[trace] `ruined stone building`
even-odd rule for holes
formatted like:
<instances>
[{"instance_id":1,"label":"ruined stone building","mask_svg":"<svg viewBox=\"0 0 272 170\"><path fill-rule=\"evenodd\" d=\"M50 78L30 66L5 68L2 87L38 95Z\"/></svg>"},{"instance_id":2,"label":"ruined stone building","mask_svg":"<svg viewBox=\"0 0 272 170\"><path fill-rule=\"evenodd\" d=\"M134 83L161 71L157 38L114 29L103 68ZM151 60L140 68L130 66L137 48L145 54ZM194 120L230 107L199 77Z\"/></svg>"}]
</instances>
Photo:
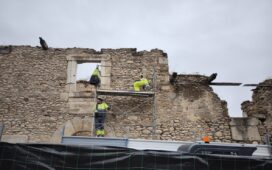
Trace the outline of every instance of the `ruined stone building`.
<instances>
[{"instance_id":1,"label":"ruined stone building","mask_svg":"<svg viewBox=\"0 0 272 170\"><path fill-rule=\"evenodd\" d=\"M243 102L242 109L249 117L231 119L228 115L227 103L220 99L209 84L209 77L200 75L177 75L174 83L170 83L170 79L167 54L157 49L139 52L135 49L102 49L98 51L92 49L74 48L63 49L51 48L45 51L38 47L22 46L15 46L8 48L1 46L0 53L0 121L4 128L1 141L22 142L50 142L59 143L62 135L69 136L78 135L93 136L93 115L98 94L94 87L82 81L76 81L77 65L81 63L101 63L101 86L99 90L120 91L133 91L132 84L142 74L152 81L154 95L140 96L125 96L106 94L101 95L112 107L106 118L106 137L121 137L147 139L193 141L200 140L204 135L208 135L214 141L229 142L262 143L265 132L264 127L266 126L271 134L272 102L272 80L267 80L254 89L252 101Z\"/></svg>"}]
</instances>

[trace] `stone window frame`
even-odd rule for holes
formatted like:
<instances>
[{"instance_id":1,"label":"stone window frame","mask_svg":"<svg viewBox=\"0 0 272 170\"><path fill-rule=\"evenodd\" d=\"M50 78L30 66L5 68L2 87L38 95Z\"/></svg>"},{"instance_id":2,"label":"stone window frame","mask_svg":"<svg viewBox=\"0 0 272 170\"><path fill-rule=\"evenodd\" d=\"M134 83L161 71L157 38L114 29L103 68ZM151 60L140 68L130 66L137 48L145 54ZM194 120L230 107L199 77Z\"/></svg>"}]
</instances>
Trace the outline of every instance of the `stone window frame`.
<instances>
[{"instance_id":1,"label":"stone window frame","mask_svg":"<svg viewBox=\"0 0 272 170\"><path fill-rule=\"evenodd\" d=\"M70 93L76 92L76 82L77 66L78 64L87 63L101 63L101 69L100 67L101 75L101 89L110 89L111 75L111 63L110 56L106 54L93 54L89 55L68 55L67 58L67 63L68 61L67 68L67 80L66 84L67 84L66 90Z\"/></svg>"}]
</instances>

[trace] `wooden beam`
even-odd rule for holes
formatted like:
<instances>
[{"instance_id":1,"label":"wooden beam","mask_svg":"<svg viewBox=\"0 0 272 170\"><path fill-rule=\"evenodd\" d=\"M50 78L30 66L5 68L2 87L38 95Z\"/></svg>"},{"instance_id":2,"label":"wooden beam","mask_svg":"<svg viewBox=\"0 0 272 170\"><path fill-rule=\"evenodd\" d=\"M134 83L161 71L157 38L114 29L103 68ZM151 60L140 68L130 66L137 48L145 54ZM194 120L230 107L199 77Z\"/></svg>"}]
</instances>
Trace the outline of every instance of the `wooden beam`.
<instances>
[{"instance_id":1,"label":"wooden beam","mask_svg":"<svg viewBox=\"0 0 272 170\"><path fill-rule=\"evenodd\" d=\"M212 82L210 83L209 84L209 85L220 86L239 86L243 83L228 82Z\"/></svg>"},{"instance_id":2,"label":"wooden beam","mask_svg":"<svg viewBox=\"0 0 272 170\"><path fill-rule=\"evenodd\" d=\"M245 84L242 86L258 86L258 84Z\"/></svg>"},{"instance_id":3,"label":"wooden beam","mask_svg":"<svg viewBox=\"0 0 272 170\"><path fill-rule=\"evenodd\" d=\"M239 86L243 83L226 82L212 82L210 83L206 82L208 83L202 82L183 82L179 83L175 83L178 85L199 85L197 84L202 85L207 85L222 86Z\"/></svg>"},{"instance_id":4,"label":"wooden beam","mask_svg":"<svg viewBox=\"0 0 272 170\"><path fill-rule=\"evenodd\" d=\"M242 86L249 87L272 87L272 85L268 85L254 84L245 84Z\"/></svg>"}]
</instances>

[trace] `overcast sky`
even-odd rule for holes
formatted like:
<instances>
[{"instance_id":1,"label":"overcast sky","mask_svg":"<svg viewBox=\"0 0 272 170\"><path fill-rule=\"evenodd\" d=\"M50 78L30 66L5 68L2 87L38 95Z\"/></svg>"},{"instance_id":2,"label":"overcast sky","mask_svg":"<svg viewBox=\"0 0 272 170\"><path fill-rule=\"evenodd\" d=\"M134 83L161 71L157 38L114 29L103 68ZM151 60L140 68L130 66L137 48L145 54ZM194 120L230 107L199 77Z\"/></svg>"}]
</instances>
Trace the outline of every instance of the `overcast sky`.
<instances>
[{"instance_id":1,"label":"overcast sky","mask_svg":"<svg viewBox=\"0 0 272 170\"><path fill-rule=\"evenodd\" d=\"M0 45L28 45L35 46L39 45L38 37L42 36L47 42L50 47L84 47L99 50L103 48L135 48L139 50L149 50L155 48L163 49L169 56L170 72L175 71L179 73L197 73L207 75L218 73L216 81L226 81L246 83L258 83L268 78L272 78L272 0L266 0L45 0L0 0ZM230 116L241 116L240 103L245 100L251 100L251 88L239 87L216 87L215 90L221 98L228 101Z\"/></svg>"}]
</instances>

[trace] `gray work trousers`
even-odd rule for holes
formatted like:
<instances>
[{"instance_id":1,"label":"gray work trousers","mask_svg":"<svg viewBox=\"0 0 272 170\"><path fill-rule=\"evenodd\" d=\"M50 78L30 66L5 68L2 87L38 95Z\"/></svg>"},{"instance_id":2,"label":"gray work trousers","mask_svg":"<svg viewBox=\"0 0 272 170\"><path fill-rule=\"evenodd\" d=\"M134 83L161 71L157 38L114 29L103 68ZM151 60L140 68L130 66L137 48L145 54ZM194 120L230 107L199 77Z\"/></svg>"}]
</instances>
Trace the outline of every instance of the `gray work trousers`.
<instances>
[{"instance_id":1,"label":"gray work trousers","mask_svg":"<svg viewBox=\"0 0 272 170\"><path fill-rule=\"evenodd\" d=\"M103 130L104 128L104 124L106 115L106 111L98 111L96 112L95 113L95 129L98 130Z\"/></svg>"}]
</instances>

